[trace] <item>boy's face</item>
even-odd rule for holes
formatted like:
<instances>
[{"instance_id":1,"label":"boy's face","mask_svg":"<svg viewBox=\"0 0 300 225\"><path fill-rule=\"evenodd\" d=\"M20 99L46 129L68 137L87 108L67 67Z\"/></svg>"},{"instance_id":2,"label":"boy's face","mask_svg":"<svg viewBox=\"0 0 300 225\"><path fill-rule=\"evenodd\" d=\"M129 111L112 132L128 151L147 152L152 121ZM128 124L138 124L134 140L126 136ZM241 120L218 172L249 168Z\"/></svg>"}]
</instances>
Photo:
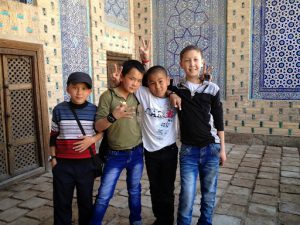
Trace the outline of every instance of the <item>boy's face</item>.
<instances>
[{"instance_id":1,"label":"boy's face","mask_svg":"<svg viewBox=\"0 0 300 225\"><path fill-rule=\"evenodd\" d=\"M74 84L70 83L67 88L67 91L71 97L71 99L72 103L77 104L83 104L87 99L91 92L91 89L88 88L87 84L83 83L78 83Z\"/></svg>"},{"instance_id":2,"label":"boy's face","mask_svg":"<svg viewBox=\"0 0 300 225\"><path fill-rule=\"evenodd\" d=\"M133 68L124 76L125 75L121 75L120 79L121 83L121 86L126 93L134 93L140 87L142 82L143 74L136 69L137 68Z\"/></svg>"},{"instance_id":3,"label":"boy's face","mask_svg":"<svg viewBox=\"0 0 300 225\"><path fill-rule=\"evenodd\" d=\"M161 71L159 71L155 73L150 75L148 78L148 87L150 91L154 96L162 98L165 97L168 85L170 84L170 80L168 76L164 73Z\"/></svg>"},{"instance_id":4,"label":"boy's face","mask_svg":"<svg viewBox=\"0 0 300 225\"><path fill-rule=\"evenodd\" d=\"M187 79L192 78L199 77L200 72L203 65L203 60L201 56L200 52L199 52L195 50L190 50L186 52L185 52L180 62L180 64L181 68L185 71L186 77Z\"/></svg>"}]
</instances>

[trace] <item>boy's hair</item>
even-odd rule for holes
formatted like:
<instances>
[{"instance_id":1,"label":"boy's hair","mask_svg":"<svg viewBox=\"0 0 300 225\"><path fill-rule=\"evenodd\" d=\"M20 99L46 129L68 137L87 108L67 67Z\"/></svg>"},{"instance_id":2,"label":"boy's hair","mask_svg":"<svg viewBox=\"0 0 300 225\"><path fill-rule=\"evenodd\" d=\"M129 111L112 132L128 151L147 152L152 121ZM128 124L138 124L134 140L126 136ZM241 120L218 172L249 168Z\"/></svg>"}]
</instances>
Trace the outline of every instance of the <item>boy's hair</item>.
<instances>
[{"instance_id":1,"label":"boy's hair","mask_svg":"<svg viewBox=\"0 0 300 225\"><path fill-rule=\"evenodd\" d=\"M81 83L85 83L90 90L92 87L92 80L90 76L86 73L82 72L74 72L70 74L67 81L67 86L69 86L71 84Z\"/></svg>"},{"instance_id":2,"label":"boy's hair","mask_svg":"<svg viewBox=\"0 0 300 225\"><path fill-rule=\"evenodd\" d=\"M203 57L203 55L201 50L198 46L194 45L189 45L187 46L183 49L182 50L180 53L180 61L181 61L185 53L188 51L194 50L200 53L202 59Z\"/></svg>"},{"instance_id":3,"label":"boy's hair","mask_svg":"<svg viewBox=\"0 0 300 225\"><path fill-rule=\"evenodd\" d=\"M123 76L125 76L129 73L131 69L135 68L136 69L143 74L145 73L145 69L142 63L136 60L128 60L124 62L122 66L123 67L122 72L121 72Z\"/></svg>"},{"instance_id":4,"label":"boy's hair","mask_svg":"<svg viewBox=\"0 0 300 225\"><path fill-rule=\"evenodd\" d=\"M148 69L143 78L142 83L143 86L148 87L148 80L151 75L154 74L158 72L160 72L166 75L167 78L168 75L167 70L163 67L159 65L155 65L157 66L152 66L152 67Z\"/></svg>"}]
</instances>

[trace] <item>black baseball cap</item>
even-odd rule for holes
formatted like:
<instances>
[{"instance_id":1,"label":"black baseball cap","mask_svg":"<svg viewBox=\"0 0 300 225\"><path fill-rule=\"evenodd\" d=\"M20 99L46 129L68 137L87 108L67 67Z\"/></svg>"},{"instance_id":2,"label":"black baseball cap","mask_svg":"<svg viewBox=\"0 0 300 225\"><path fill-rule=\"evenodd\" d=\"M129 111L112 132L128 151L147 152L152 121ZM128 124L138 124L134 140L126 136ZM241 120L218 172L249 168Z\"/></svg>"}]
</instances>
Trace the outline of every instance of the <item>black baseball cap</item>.
<instances>
[{"instance_id":1,"label":"black baseball cap","mask_svg":"<svg viewBox=\"0 0 300 225\"><path fill-rule=\"evenodd\" d=\"M70 83L74 84L79 83L86 83L89 89L93 88L92 87L92 82L91 77L87 74L83 72L74 72L70 74L67 81L67 87Z\"/></svg>"}]
</instances>

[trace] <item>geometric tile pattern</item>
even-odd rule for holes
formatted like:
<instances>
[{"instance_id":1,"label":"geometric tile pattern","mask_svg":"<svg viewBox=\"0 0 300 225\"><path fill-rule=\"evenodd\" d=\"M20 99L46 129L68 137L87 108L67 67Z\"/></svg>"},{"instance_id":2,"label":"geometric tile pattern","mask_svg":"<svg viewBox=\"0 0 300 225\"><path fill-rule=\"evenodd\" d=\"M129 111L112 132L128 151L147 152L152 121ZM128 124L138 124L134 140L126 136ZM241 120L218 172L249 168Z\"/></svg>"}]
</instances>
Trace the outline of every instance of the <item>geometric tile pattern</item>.
<instances>
[{"instance_id":1,"label":"geometric tile pattern","mask_svg":"<svg viewBox=\"0 0 300 225\"><path fill-rule=\"evenodd\" d=\"M252 39L253 43L252 48L252 90L251 97L255 99L292 100L300 100L300 15L300 5L299 1L293 0L253 0L253 29Z\"/></svg>"},{"instance_id":2,"label":"geometric tile pattern","mask_svg":"<svg viewBox=\"0 0 300 225\"><path fill-rule=\"evenodd\" d=\"M124 27L129 28L129 4L128 0L105 0L105 10L104 8L106 18L104 19L108 22Z\"/></svg>"},{"instance_id":3,"label":"geometric tile pattern","mask_svg":"<svg viewBox=\"0 0 300 225\"><path fill-rule=\"evenodd\" d=\"M226 48L226 0L169 0L171 1L155 0L153 4L153 11L155 14L152 18L158 18L155 20L154 39L154 48L156 52L154 56L155 63L165 66L171 76L174 80L178 80L184 76L183 70L179 67L179 55L181 50L188 45L192 44L196 45L202 49L204 57L208 65L214 66L213 74L214 80L220 87L221 94L224 95Z\"/></svg>"},{"instance_id":4,"label":"geometric tile pattern","mask_svg":"<svg viewBox=\"0 0 300 225\"><path fill-rule=\"evenodd\" d=\"M61 32L62 54L63 76L64 90L66 90L66 82L69 74L76 71L81 71L89 74L89 29L87 19L87 2L84 0L60 0L60 22ZM64 94L65 99L69 99L66 92Z\"/></svg>"}]
</instances>

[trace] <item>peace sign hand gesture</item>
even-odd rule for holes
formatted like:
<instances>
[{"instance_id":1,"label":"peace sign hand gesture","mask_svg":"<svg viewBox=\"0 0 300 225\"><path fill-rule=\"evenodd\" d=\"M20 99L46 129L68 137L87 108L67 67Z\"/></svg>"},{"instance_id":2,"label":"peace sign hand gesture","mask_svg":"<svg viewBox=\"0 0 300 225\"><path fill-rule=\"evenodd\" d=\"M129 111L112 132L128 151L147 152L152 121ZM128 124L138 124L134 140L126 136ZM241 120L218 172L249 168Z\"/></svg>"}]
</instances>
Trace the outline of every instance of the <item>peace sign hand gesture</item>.
<instances>
[{"instance_id":1,"label":"peace sign hand gesture","mask_svg":"<svg viewBox=\"0 0 300 225\"><path fill-rule=\"evenodd\" d=\"M212 75L211 75L213 68L214 70L213 66L207 66L205 61L204 60L203 67L203 71L201 75L200 76L200 80L203 81L205 80L210 81L212 80ZM204 77L207 76L208 76L208 78Z\"/></svg>"},{"instance_id":2,"label":"peace sign hand gesture","mask_svg":"<svg viewBox=\"0 0 300 225\"><path fill-rule=\"evenodd\" d=\"M142 39L142 46L139 47L139 52L141 60L144 63L146 63L150 61L150 51L151 45L149 41Z\"/></svg>"},{"instance_id":3,"label":"peace sign hand gesture","mask_svg":"<svg viewBox=\"0 0 300 225\"><path fill-rule=\"evenodd\" d=\"M111 85L112 87L116 87L119 86L121 73L123 68L121 65L119 68L117 64L114 64L114 70L112 74L110 75L110 79Z\"/></svg>"}]
</instances>

